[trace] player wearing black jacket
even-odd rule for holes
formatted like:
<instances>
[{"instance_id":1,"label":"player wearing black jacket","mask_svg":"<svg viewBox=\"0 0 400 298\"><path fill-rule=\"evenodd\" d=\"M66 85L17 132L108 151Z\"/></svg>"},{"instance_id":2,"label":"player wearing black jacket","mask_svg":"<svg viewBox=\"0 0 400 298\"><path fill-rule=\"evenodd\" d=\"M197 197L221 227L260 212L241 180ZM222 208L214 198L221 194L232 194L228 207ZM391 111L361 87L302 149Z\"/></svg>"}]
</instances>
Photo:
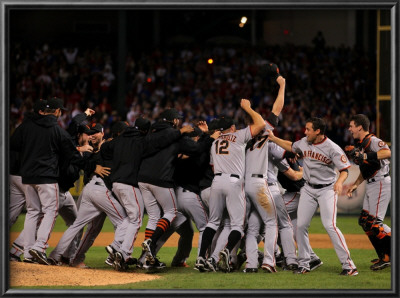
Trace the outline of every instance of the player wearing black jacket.
<instances>
[{"instance_id":1,"label":"player wearing black jacket","mask_svg":"<svg viewBox=\"0 0 400 298\"><path fill-rule=\"evenodd\" d=\"M151 265L156 262L154 252L157 241L171 225L177 215L177 209L176 198L174 189L175 185L173 177L178 154L182 153L188 155L199 154L205 150L214 139L210 137L206 141L199 144L195 142L188 137L182 137L178 141L163 149L156 154L143 160L140 167L138 179L139 185L147 212L149 216L149 221L146 229L145 240L142 244L143 250L148 254L147 259ZM175 109L167 109L161 115L161 120L153 125L152 129L152 133L160 136L168 134L168 131L179 125L179 119L182 118ZM177 222L175 223L177 227L186 220L184 217L181 223Z\"/></svg>"},{"instance_id":2,"label":"player wearing black jacket","mask_svg":"<svg viewBox=\"0 0 400 298\"><path fill-rule=\"evenodd\" d=\"M151 125L148 119L138 118L135 123L135 127L129 127L118 137L103 145L101 151L103 156L112 157L111 176L113 193L114 193L127 212L129 223L123 242L119 251L113 247L107 246L106 248L114 262L114 269L118 270L122 270L126 268L125 264L131 257L133 250L133 246L142 223L144 211L144 202L138 184L138 174L142 159L152 155L179 139L184 132L194 130L189 126L184 127L180 130L176 129L169 130L166 135L147 134Z\"/></svg>"},{"instance_id":3,"label":"player wearing black jacket","mask_svg":"<svg viewBox=\"0 0 400 298\"><path fill-rule=\"evenodd\" d=\"M47 257L45 252L48 246L48 241L54 225L55 220L58 214L59 202L59 189L58 185L59 171L59 160L60 156L64 157L66 161L73 163L80 162L80 156L67 132L60 127L57 122L57 118L62 114L61 110L64 109L62 100L57 98L48 99L44 113L47 115L43 116L34 114L20 125L15 131L10 141L10 149L19 152L21 160L21 171L22 181L26 186L26 197L27 213L24 226L25 232L24 257L43 264L48 265ZM36 229L41 211L43 214L43 218L36 233Z\"/></svg>"}]
</instances>

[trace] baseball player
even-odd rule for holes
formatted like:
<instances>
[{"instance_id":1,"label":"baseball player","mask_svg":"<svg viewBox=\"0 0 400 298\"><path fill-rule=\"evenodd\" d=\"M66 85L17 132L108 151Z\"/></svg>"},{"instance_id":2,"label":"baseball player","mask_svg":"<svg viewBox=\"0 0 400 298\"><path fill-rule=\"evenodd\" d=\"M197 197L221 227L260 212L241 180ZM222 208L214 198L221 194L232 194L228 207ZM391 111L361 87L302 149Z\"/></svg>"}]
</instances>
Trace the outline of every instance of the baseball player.
<instances>
[{"instance_id":1,"label":"baseball player","mask_svg":"<svg viewBox=\"0 0 400 298\"><path fill-rule=\"evenodd\" d=\"M137 179L140 165L143 158L150 156L179 139L184 132L191 131L192 127L186 126L178 130L171 130L169 135L164 135L160 137L154 134L147 134L151 125L149 120L142 118L138 118L135 122L135 127L127 128L121 136L110 141L104 144L101 151L103 157L109 156L113 160L111 170L111 179L113 187L113 192L127 212L129 223L123 242L119 251L110 245L106 249L115 261L114 269L119 270L125 267L124 265L131 257L133 250L133 246L142 223L144 211L144 202L139 188Z\"/></svg>"},{"instance_id":2,"label":"baseball player","mask_svg":"<svg viewBox=\"0 0 400 298\"><path fill-rule=\"evenodd\" d=\"M10 149L19 152L21 160L21 170L22 182L26 185L25 189L27 212L24 225L24 257L45 265L49 265L45 251L48 247L48 240L54 226L55 220L58 214L59 202L59 188L58 184L59 170L59 156L63 156L68 161L72 163L80 161L80 156L67 132L62 129L57 123L57 119L65 108L64 108L62 99L52 98L47 101L44 116L33 116L22 123L16 130L11 138L10 145ZM43 212L43 218L36 233L39 216Z\"/></svg>"},{"instance_id":3,"label":"baseball player","mask_svg":"<svg viewBox=\"0 0 400 298\"><path fill-rule=\"evenodd\" d=\"M268 186L269 179L268 174L268 152L269 150L267 141L268 137L267 131L265 130L247 144L245 170L245 190L258 214L261 218L264 225L264 237L265 241L264 250L264 257L262 269L269 273L276 273L274 252L278 235L276 207L271 193ZM275 80L279 85L279 89L278 94L272 108L272 112L267 119L265 128L272 129L278 124L278 118L284 105L285 80L281 75Z\"/></svg>"},{"instance_id":4,"label":"baseball player","mask_svg":"<svg viewBox=\"0 0 400 298\"><path fill-rule=\"evenodd\" d=\"M264 119L256 112L251 108L250 101L246 99L242 99L240 104L242 108L252 119L252 124L241 130L236 130L236 127L231 119L223 118L218 121L219 128L222 132L220 137L214 141L211 150L210 164L213 164L214 172L214 179L211 187L210 204L210 215L208 224L203 234L199 256L196 260L195 266L200 272L205 271L206 263L206 253L220 224L223 212L226 207L230 218L231 230L226 247L219 253L219 266L222 271L230 272L230 253L244 235L244 227L246 215L246 201L244 191L245 157L245 150L247 142L260 133L265 126Z\"/></svg>"},{"instance_id":5,"label":"baseball player","mask_svg":"<svg viewBox=\"0 0 400 298\"><path fill-rule=\"evenodd\" d=\"M348 190L347 194L350 198L353 193L362 182L366 179L366 189L363 203L363 207L359 219L359 224L363 229L377 252L378 258L370 268L372 270L379 270L390 266L391 230L387 225L383 223L391 197L391 178L389 174L390 166L391 151L386 143L369 132L370 122L368 118L362 114L358 114L350 118L349 130L356 142L357 153L354 157L354 161L359 165L360 173L358 177Z\"/></svg>"},{"instance_id":6,"label":"baseball player","mask_svg":"<svg viewBox=\"0 0 400 298\"><path fill-rule=\"evenodd\" d=\"M298 161L294 158L295 156L285 151L285 157L280 163L288 170L279 171L278 176L278 181L281 185L281 186L285 191L282 196L293 227L294 238L296 241L297 219L297 211L300 195L300 189L304 186L305 180L302 178L303 170ZM323 265L323 263L315 253L310 246L310 271L312 271ZM293 156L290 158L287 156ZM279 165L278 168L282 168Z\"/></svg>"},{"instance_id":7,"label":"baseball player","mask_svg":"<svg viewBox=\"0 0 400 298\"><path fill-rule=\"evenodd\" d=\"M292 270L297 270L298 268L296 252L296 247L293 228L285 203L282 197L280 188L277 182L278 182L277 176L279 171L288 171L289 167L286 165L280 163L283 157L285 150L272 142L268 142L269 154L268 165L268 185L276 207L279 231L279 236L284 255L285 255L286 265L283 269Z\"/></svg>"},{"instance_id":8,"label":"baseball player","mask_svg":"<svg viewBox=\"0 0 400 298\"><path fill-rule=\"evenodd\" d=\"M298 260L299 268L293 273L298 274L303 274L310 271L310 257L308 233L308 229L313 215L319 205L322 223L330 238L340 261L343 269L340 275L356 276L358 272L352 260L343 235L336 225L337 206L337 196L342 191L343 183L348 175L348 169L351 165L342 149L336 144L325 136L326 125L323 119L315 117L306 120L305 131L305 137L298 141L294 142L281 139L273 135L272 131L268 130L270 134L269 139L286 150L295 153L301 154L303 159L303 176L306 182L301 192L297 215L298 220L297 225ZM339 170L339 176L336 175L335 168Z\"/></svg>"},{"instance_id":9,"label":"baseball player","mask_svg":"<svg viewBox=\"0 0 400 298\"><path fill-rule=\"evenodd\" d=\"M58 264L60 257L66 250L74 238L84 226L94 221L98 224L92 226L95 228L101 227L104 221L103 217L103 213L107 214L115 229L115 236L111 246L119 249L124 237L128 224L128 220L125 211L119 202L114 197L111 191L111 181L109 176L102 176L92 173L90 181L85 186L82 192L80 205L77 218L72 225L64 233L56 247L51 253L49 258L51 258L53 264ZM86 236L91 234L91 227L88 225L88 230L85 234L75 254L70 261L71 265L75 265L79 262L77 260L77 255L84 254L93 242L98 233L94 231L94 238ZM96 151L91 157L97 164L105 167L110 168L112 160L102 159L100 151L103 142L101 139L98 143L98 147L94 147Z\"/></svg>"},{"instance_id":10,"label":"baseball player","mask_svg":"<svg viewBox=\"0 0 400 298\"><path fill-rule=\"evenodd\" d=\"M208 209L204 204L200 195L201 192L200 183L209 164L209 148L206 148L204 152L199 156L189 157L182 155L179 156L174 174L174 179L177 186L176 191L177 202L178 210L188 218L187 229L190 229L184 235L190 235L190 231L193 239L193 228L191 223L191 219L194 222L199 232L199 241L201 241L201 237L208 221ZM184 240L182 235L180 239L181 246L178 245L178 250L171 264L172 267L188 267L185 261L188 256L184 252L185 250L190 253L192 243L191 239ZM193 132L186 134L197 142L201 142L206 139L202 137L203 132L199 127L195 127ZM203 128L208 131L208 125L204 122L199 123L207 128ZM189 244L190 247L183 248L182 246L185 242ZM200 244L198 244L198 254L200 248Z\"/></svg>"}]
</instances>

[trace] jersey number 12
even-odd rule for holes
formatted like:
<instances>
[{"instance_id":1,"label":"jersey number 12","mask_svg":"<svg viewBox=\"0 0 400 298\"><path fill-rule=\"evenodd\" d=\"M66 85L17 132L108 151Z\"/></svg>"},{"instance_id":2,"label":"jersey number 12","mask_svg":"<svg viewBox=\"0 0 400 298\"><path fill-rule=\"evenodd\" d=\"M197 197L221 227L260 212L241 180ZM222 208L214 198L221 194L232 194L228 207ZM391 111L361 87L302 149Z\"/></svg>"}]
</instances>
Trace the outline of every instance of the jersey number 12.
<instances>
[{"instance_id":1,"label":"jersey number 12","mask_svg":"<svg viewBox=\"0 0 400 298\"><path fill-rule=\"evenodd\" d=\"M217 154L229 154L229 151L227 149L229 146L229 142L226 140L217 140L215 144L216 155Z\"/></svg>"}]
</instances>

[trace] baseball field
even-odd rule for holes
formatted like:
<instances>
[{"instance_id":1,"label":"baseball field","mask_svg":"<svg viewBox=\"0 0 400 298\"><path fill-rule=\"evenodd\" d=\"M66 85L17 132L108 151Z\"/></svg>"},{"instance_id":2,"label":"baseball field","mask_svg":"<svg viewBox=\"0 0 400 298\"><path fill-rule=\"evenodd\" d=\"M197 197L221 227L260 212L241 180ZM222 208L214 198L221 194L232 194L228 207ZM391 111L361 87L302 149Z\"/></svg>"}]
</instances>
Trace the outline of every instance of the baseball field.
<instances>
[{"instance_id":1,"label":"baseball field","mask_svg":"<svg viewBox=\"0 0 400 298\"><path fill-rule=\"evenodd\" d=\"M280 267L277 274L266 274L262 270L254 274L246 274L241 271L236 271L232 273L211 272L201 273L193 269L196 257L198 233L194 235L192 253L187 261L189 268L171 268L170 263L176 251L178 237L174 234L160 251L158 257L167 264L167 268L150 272L145 270L137 269L133 265L127 272L117 272L103 262L108 255L103 247L111 243L113 236L113 227L107 219L102 232L96 240L93 247L88 251L85 262L89 269L82 269L60 266L48 266L15 262L10 262L10 288L15 289L67 289L71 290L80 289L103 289L114 290L125 289L172 290L176 291L204 289L229 291L234 288L236 293L240 293L240 289L269 290L307 290L348 291L352 290L359 291L379 289L382 295L391 289L392 277L390 268L374 272L369 269L371 262L376 256L372 246L357 223L357 216L338 216L337 225L344 234L353 259L359 272L359 276L340 276L341 267L332 245L321 223L319 216L315 216L310 227L310 241L314 250L324 263L321 267L304 275L295 275L290 271L283 271ZM62 219L58 219L49 242L48 255L66 228ZM23 226L24 216L20 216L17 222L12 228L10 236L10 243L17 237ZM146 219L136 242L133 257L138 257L141 251L140 244L144 238ZM390 217L384 221L390 226Z\"/></svg>"}]
</instances>

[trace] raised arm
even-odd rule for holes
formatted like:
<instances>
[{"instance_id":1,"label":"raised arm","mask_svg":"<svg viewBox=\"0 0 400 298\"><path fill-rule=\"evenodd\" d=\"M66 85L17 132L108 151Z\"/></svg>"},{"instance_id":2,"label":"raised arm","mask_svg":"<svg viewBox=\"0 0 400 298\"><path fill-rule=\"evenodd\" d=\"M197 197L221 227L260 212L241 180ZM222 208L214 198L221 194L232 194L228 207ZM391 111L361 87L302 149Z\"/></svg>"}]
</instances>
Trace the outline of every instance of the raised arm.
<instances>
[{"instance_id":1,"label":"raised arm","mask_svg":"<svg viewBox=\"0 0 400 298\"><path fill-rule=\"evenodd\" d=\"M282 110L284 105L285 87L285 80L282 76L278 76L278 77L276 80L280 87L279 88L278 94L276 99L273 105L272 109L272 113L276 115L277 116L279 116Z\"/></svg>"},{"instance_id":2,"label":"raised arm","mask_svg":"<svg viewBox=\"0 0 400 298\"><path fill-rule=\"evenodd\" d=\"M250 101L247 99L242 99L241 101L241 105L242 109L246 111L246 113L250 116L252 120L252 124L250 126L252 136L254 136L260 133L265 126L265 122L261 115L252 109L251 106Z\"/></svg>"}]
</instances>

